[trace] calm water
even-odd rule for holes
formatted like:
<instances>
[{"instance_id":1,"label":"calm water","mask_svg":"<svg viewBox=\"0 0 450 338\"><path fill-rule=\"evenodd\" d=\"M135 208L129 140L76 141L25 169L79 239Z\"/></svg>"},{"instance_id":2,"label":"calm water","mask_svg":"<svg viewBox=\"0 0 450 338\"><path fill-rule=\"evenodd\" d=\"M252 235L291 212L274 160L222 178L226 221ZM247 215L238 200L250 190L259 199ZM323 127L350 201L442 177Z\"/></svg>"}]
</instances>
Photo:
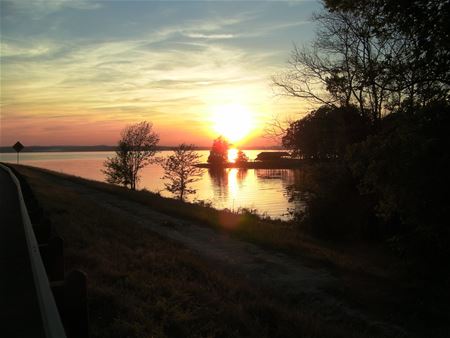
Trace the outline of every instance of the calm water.
<instances>
[{"instance_id":1,"label":"calm water","mask_svg":"<svg viewBox=\"0 0 450 338\"><path fill-rule=\"evenodd\" d=\"M197 201L201 200L212 203L215 208L235 210L242 208L256 209L261 214L265 214L274 218L289 219L288 209L303 208L303 202L300 197L293 201L289 201L288 187L294 185L299 187L304 179L302 170L287 170L261 169L257 170L225 169L221 172L215 173L205 170L203 178L192 186L198 191L195 195L188 196L190 201ZM101 171L105 158L114 156L113 152L50 152L45 153L20 153L20 163L52 170L104 182L104 176ZM164 190L163 171L159 165L150 165L142 170L139 188L145 188L154 192L159 192L164 196L172 196ZM0 160L6 162L16 162L16 153L0 153ZM245 152L250 159L254 159L261 150L249 150ZM202 161L206 161L209 151L198 151L202 156ZM162 151L157 154L161 157L167 157L171 151Z\"/></svg>"}]
</instances>

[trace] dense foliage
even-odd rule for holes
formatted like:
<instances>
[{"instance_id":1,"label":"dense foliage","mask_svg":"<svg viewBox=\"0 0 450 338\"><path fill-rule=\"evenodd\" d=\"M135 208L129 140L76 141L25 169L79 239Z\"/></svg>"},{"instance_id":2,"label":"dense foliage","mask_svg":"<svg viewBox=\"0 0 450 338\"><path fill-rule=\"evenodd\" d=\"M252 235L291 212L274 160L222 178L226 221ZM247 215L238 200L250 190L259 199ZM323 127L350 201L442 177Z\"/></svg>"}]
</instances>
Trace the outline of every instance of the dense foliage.
<instances>
[{"instance_id":1,"label":"dense foliage","mask_svg":"<svg viewBox=\"0 0 450 338\"><path fill-rule=\"evenodd\" d=\"M363 140L367 134L368 128L368 122L361 116L355 107L342 107L344 108L323 106L318 109L310 113L300 120L291 123L282 139L282 143L284 147L291 150L294 156L303 158L316 159L333 159L341 157L344 153L347 146L356 142Z\"/></svg>"},{"instance_id":2,"label":"dense foliage","mask_svg":"<svg viewBox=\"0 0 450 338\"><path fill-rule=\"evenodd\" d=\"M450 216L448 189L450 185L450 157L446 148L450 143L450 105L444 101L413 109L409 108L397 112L384 120L382 130L376 135L370 137L365 141L351 148L347 162L359 183L358 188L363 195L371 196L375 202L374 211L382 224L384 232L395 245L395 248L403 253L436 262L441 258L449 257L450 230L448 226L448 220Z\"/></svg>"},{"instance_id":3,"label":"dense foliage","mask_svg":"<svg viewBox=\"0 0 450 338\"><path fill-rule=\"evenodd\" d=\"M319 28L317 37L310 48L294 49L287 72L274 77L274 83L286 94L319 103L323 106L289 125L283 138L283 145L299 157L318 159L334 159L333 165L315 169L315 183L307 208L299 225L317 235L334 239L356 237L383 241L417 267L428 267L435 273L448 265L450 256L450 233L448 223L450 157L447 149L450 142L450 68L450 33L447 22L450 12L450 1L446 1L326 0L326 11L315 16Z\"/></svg>"}]
</instances>

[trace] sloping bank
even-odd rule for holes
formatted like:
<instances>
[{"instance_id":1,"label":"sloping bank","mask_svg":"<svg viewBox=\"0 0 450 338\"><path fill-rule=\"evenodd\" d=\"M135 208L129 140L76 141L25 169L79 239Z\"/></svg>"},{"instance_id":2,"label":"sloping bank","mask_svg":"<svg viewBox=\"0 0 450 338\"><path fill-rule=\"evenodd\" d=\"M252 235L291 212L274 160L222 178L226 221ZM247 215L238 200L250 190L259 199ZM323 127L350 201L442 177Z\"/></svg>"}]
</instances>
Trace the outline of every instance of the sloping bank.
<instances>
[{"instance_id":1,"label":"sloping bank","mask_svg":"<svg viewBox=\"0 0 450 338\"><path fill-rule=\"evenodd\" d=\"M227 229L246 229L247 235L266 224L269 229L276 223L264 222L249 214L239 215L218 212L213 209L171 201L143 192L133 192L109 185L25 167L17 167L25 175L67 245L66 255L69 268L82 269L89 274L90 314L93 337L153 336L158 337L237 337L241 336L268 337L305 337L402 336L401 330L373 319L357 309L341 303L323 291L337 281L329 273L306 265L285 255L268 251L247 242L229 237L230 232L217 230L218 224ZM190 220L178 216L192 208ZM200 225L202 217L207 225L214 225L216 229ZM176 217L166 215L177 209ZM274 238L274 247L282 245ZM153 209L162 209L166 214L158 212ZM279 292L280 288L290 292Z\"/></svg>"}]
</instances>

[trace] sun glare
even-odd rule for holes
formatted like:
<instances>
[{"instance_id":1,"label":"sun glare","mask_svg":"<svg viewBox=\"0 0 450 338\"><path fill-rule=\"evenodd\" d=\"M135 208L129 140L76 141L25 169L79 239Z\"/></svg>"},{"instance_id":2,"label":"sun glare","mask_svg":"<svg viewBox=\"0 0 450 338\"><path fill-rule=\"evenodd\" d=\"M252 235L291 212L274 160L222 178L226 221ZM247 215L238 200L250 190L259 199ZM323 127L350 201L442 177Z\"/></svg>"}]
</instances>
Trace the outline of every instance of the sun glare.
<instances>
[{"instance_id":1,"label":"sun glare","mask_svg":"<svg viewBox=\"0 0 450 338\"><path fill-rule=\"evenodd\" d=\"M236 161L238 154L238 150L236 148L232 148L228 150L228 162L230 162L234 163Z\"/></svg>"},{"instance_id":2,"label":"sun glare","mask_svg":"<svg viewBox=\"0 0 450 338\"><path fill-rule=\"evenodd\" d=\"M218 106L213 112L213 116L214 130L232 143L239 142L249 134L253 128L253 117L251 112L244 106L237 104L230 104L228 105Z\"/></svg>"}]
</instances>

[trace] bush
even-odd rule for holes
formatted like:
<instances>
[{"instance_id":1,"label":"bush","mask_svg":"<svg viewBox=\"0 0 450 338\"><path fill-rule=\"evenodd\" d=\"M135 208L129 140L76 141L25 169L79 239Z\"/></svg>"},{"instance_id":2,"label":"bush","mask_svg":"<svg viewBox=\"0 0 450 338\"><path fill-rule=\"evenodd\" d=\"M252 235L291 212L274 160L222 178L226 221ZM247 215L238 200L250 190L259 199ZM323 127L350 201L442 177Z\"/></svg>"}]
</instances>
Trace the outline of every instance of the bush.
<instances>
[{"instance_id":1,"label":"bush","mask_svg":"<svg viewBox=\"0 0 450 338\"><path fill-rule=\"evenodd\" d=\"M357 188L357 183L348 169L342 164L336 164L332 166L317 168L314 175L314 179L315 183L310 196L307 201L307 206L304 215L300 222L300 226L305 230L315 236L320 238L337 240L367 238L378 238L371 200L366 196L361 196Z\"/></svg>"}]
</instances>

